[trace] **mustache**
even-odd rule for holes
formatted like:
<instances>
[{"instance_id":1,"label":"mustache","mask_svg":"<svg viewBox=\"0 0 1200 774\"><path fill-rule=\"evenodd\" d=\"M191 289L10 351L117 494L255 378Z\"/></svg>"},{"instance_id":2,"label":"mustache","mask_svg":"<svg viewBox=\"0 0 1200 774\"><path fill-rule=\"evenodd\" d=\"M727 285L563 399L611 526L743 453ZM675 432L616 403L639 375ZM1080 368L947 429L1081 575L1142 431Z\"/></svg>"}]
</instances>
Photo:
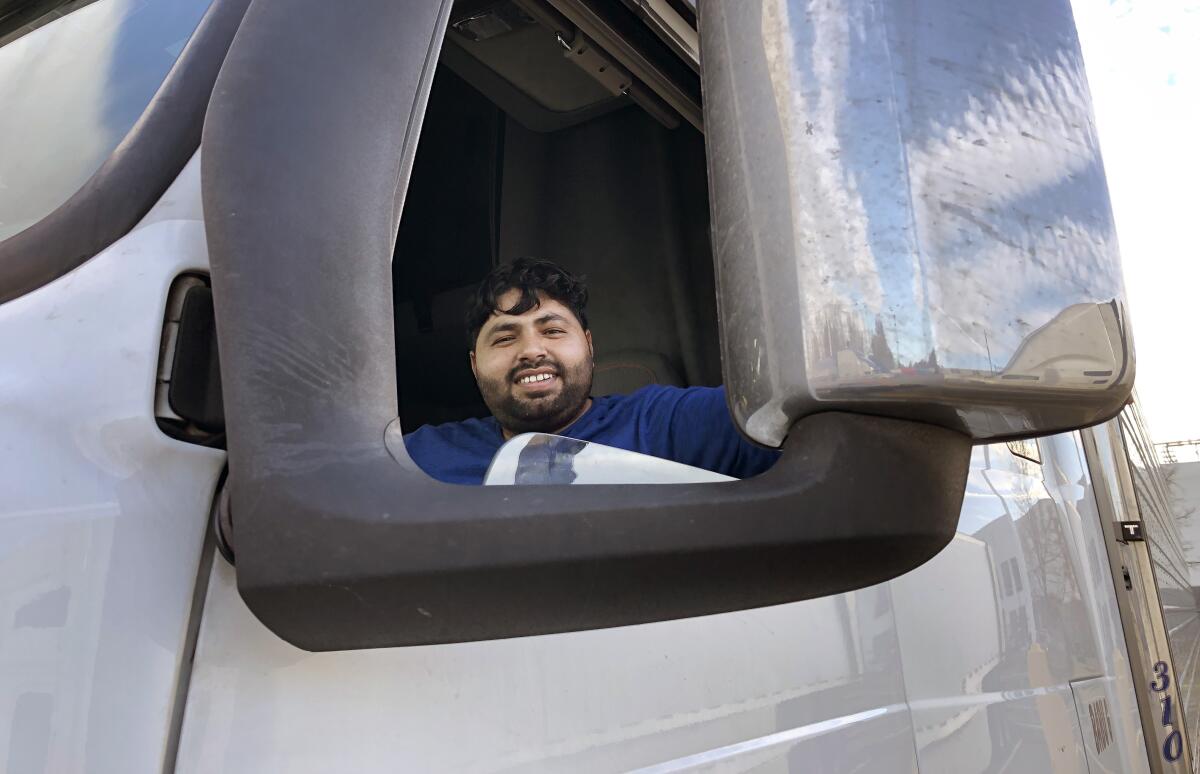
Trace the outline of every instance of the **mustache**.
<instances>
[{"instance_id":1,"label":"mustache","mask_svg":"<svg viewBox=\"0 0 1200 774\"><path fill-rule=\"evenodd\" d=\"M556 361L547 358L533 363L523 363L511 368L508 374L508 380L510 383L516 380L518 374L523 371L544 368L548 368L552 369L555 375L561 376L562 370L561 365Z\"/></svg>"}]
</instances>

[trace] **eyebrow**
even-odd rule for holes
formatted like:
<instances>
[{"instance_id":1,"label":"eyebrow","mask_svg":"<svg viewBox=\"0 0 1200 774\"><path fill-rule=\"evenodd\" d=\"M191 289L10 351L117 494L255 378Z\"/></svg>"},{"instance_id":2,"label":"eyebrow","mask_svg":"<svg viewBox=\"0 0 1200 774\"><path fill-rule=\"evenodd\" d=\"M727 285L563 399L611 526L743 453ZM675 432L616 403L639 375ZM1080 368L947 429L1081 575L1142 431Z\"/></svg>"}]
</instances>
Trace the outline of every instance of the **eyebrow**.
<instances>
[{"instance_id":1,"label":"eyebrow","mask_svg":"<svg viewBox=\"0 0 1200 774\"><path fill-rule=\"evenodd\" d=\"M519 323L510 321L497 324L487 330L486 336L490 337L499 332L512 331L519 329ZM551 322L557 321L566 322L566 317L557 313L550 312L540 316L534 320L534 325L542 325Z\"/></svg>"}]
</instances>

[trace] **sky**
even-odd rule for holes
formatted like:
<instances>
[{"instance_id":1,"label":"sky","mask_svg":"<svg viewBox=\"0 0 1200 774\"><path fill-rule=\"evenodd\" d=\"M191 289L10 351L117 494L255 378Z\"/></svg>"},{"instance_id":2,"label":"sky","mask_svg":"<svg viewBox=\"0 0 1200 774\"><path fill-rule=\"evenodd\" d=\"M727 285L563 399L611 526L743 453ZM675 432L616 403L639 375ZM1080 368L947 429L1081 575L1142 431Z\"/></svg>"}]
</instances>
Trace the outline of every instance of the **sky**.
<instances>
[{"instance_id":1,"label":"sky","mask_svg":"<svg viewBox=\"0 0 1200 774\"><path fill-rule=\"evenodd\" d=\"M1200 0L1072 0L1089 82L1119 240L1137 358L1136 390L1154 442L1200 439L1200 344L1196 322L1200 315L1200 242L1196 237L1200 219Z\"/></svg>"}]
</instances>

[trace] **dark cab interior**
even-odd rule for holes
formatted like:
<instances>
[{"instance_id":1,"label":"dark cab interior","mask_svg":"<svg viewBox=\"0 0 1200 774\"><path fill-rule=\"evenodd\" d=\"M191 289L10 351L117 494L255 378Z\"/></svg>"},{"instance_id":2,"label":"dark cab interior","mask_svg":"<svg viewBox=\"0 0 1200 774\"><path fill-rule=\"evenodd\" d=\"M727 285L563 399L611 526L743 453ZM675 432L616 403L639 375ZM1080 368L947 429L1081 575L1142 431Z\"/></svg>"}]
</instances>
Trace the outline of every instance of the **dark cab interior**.
<instances>
[{"instance_id":1,"label":"dark cab interior","mask_svg":"<svg viewBox=\"0 0 1200 774\"><path fill-rule=\"evenodd\" d=\"M453 10L423 124L397 238L392 270L402 428L409 432L417 427L488 414L471 375L463 317L472 287L494 266L524 255L551 259L589 278L589 317L596 349L595 395L631 392L647 384L716 385L721 376L702 133L654 98L633 75L614 85L605 50L589 69L570 59L591 57L591 39L570 36L570 25L545 4L506 2L458 2ZM699 76L666 47L628 5L605 3L607 22L699 100Z\"/></svg>"}]
</instances>

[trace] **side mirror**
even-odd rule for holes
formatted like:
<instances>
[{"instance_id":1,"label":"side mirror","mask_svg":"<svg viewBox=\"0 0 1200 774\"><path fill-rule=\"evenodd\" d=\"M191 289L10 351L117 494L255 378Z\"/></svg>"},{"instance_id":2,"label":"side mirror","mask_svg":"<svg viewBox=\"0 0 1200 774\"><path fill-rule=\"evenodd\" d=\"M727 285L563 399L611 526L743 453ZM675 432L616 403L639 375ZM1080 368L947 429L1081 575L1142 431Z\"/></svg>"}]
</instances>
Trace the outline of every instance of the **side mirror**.
<instances>
[{"instance_id":1,"label":"side mirror","mask_svg":"<svg viewBox=\"0 0 1200 774\"><path fill-rule=\"evenodd\" d=\"M1098 423L1117 415L1133 388L1134 364L1115 233L1083 65L1068 2L1028 0L1003 5L925 0L877 4L709 3L700 12L706 131L726 382L733 415L751 438L777 446L798 419L819 411L849 411L904 418L949 427L981 441L1037 436Z\"/></svg>"},{"instance_id":2,"label":"side mirror","mask_svg":"<svg viewBox=\"0 0 1200 774\"><path fill-rule=\"evenodd\" d=\"M351 15L325 0L254 0L225 61L203 128L202 179L226 414L239 589L249 608L280 637L312 651L488 639L624 625L749 608L844 592L893 578L932 558L955 534L973 440L1049 432L1104 419L1123 401L1133 370L1110 223L1067 0L1025 0L1021 11L937 0L872 3L703 3L700 8L705 106L726 376L736 417L753 437L783 446L782 459L766 474L744 481L648 485L464 487L432 481L407 456L398 422L390 264L404 191L451 2L364 0Z\"/></svg>"}]
</instances>

